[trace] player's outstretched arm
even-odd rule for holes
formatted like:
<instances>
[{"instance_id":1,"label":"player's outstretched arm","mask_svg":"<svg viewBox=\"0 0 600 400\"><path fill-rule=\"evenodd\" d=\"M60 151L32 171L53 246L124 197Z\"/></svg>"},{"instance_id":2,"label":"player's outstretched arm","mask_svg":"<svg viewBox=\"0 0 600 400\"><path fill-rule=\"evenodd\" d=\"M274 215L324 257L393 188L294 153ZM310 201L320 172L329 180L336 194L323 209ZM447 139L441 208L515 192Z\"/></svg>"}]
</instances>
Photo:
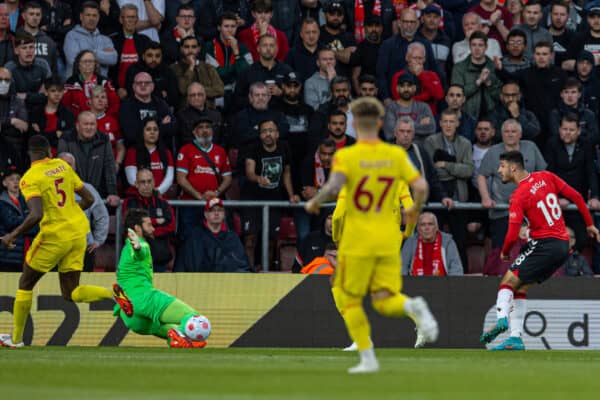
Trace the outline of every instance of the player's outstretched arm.
<instances>
[{"instance_id":1,"label":"player's outstretched arm","mask_svg":"<svg viewBox=\"0 0 600 400\"><path fill-rule=\"evenodd\" d=\"M29 213L21 225L20 225L11 232L3 236L1 239L3 245L8 248L12 248L15 247L14 240L19 236L27 232L41 221L43 216L42 200L41 197L31 197L27 202Z\"/></svg>"},{"instance_id":2,"label":"player's outstretched arm","mask_svg":"<svg viewBox=\"0 0 600 400\"><path fill-rule=\"evenodd\" d=\"M81 201L79 203L80 208L85 211L86 210L90 207L91 207L94 202L94 197L90 191L84 186L81 186L83 187L75 192L81 197Z\"/></svg>"},{"instance_id":3,"label":"player's outstretched arm","mask_svg":"<svg viewBox=\"0 0 600 400\"><path fill-rule=\"evenodd\" d=\"M306 203L305 208L308 213L315 214L319 214L319 209L321 204L331 199L335 198L345 183L346 181L346 177L343 173L339 172L333 172L330 176L328 181L320 191L310 200Z\"/></svg>"},{"instance_id":4,"label":"player's outstretched arm","mask_svg":"<svg viewBox=\"0 0 600 400\"><path fill-rule=\"evenodd\" d=\"M589 235L595 239L596 241L600 242L600 233L594 225L592 217L585 201L582 195L573 188L566 183L560 191L560 194L572 202L576 205L583 218L586 225L586 229Z\"/></svg>"}]
</instances>

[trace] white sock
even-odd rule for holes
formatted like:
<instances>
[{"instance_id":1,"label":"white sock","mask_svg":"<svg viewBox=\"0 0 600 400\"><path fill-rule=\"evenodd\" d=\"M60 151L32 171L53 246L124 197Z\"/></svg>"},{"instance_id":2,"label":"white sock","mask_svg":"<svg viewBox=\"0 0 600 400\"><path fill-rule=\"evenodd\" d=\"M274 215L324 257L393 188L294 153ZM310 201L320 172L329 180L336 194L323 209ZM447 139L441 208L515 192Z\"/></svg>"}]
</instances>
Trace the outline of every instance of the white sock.
<instances>
[{"instance_id":1,"label":"white sock","mask_svg":"<svg viewBox=\"0 0 600 400\"><path fill-rule=\"evenodd\" d=\"M498 292L497 297L496 309L497 313L497 319L505 318L509 316L510 311L512 304L513 296L514 294L512 289L502 285Z\"/></svg>"},{"instance_id":2,"label":"white sock","mask_svg":"<svg viewBox=\"0 0 600 400\"><path fill-rule=\"evenodd\" d=\"M513 310L510 314L510 320L511 336L521 337L523 328L524 320L527 310L527 302L526 298L521 297L513 300L514 305Z\"/></svg>"},{"instance_id":3,"label":"white sock","mask_svg":"<svg viewBox=\"0 0 600 400\"><path fill-rule=\"evenodd\" d=\"M373 347L370 348L362 351L360 353L361 362L365 362L369 363L376 362L376 358Z\"/></svg>"}]
</instances>

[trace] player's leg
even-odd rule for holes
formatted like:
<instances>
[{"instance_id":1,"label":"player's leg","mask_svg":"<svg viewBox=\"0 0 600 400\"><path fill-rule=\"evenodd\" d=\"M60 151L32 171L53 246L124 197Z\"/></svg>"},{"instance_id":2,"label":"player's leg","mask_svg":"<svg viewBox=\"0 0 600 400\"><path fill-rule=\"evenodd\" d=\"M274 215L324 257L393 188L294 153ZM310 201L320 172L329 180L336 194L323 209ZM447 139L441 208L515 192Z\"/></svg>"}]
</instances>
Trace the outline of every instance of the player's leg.
<instances>
[{"instance_id":1,"label":"player's leg","mask_svg":"<svg viewBox=\"0 0 600 400\"><path fill-rule=\"evenodd\" d=\"M0 335L0 345L7 347L19 347L23 346L22 339L26 322L29 315L32 303L32 291L37 283L45 273L33 269L25 262L23 266L23 271L20 277L13 307L13 328L12 335L6 334Z\"/></svg>"},{"instance_id":2,"label":"player's leg","mask_svg":"<svg viewBox=\"0 0 600 400\"><path fill-rule=\"evenodd\" d=\"M424 299L420 297L411 298L401 293L402 283L400 272L400 264L399 255L395 256L388 256L379 258L372 277L370 287L372 304L374 309L384 316L396 318L407 316L414 320L421 338L421 346L428 342L432 342L437 340L439 330L437 322L431 313Z\"/></svg>"},{"instance_id":3,"label":"player's leg","mask_svg":"<svg viewBox=\"0 0 600 400\"><path fill-rule=\"evenodd\" d=\"M340 314L341 315L342 315L343 303L342 304L343 294L341 288L332 285L331 289L332 295L336 308ZM356 343L354 342L353 342L348 346L344 348L343 347L343 351L357 351L358 347ZM372 345L372 341L370 338L371 342L371 346Z\"/></svg>"},{"instance_id":4,"label":"player's leg","mask_svg":"<svg viewBox=\"0 0 600 400\"><path fill-rule=\"evenodd\" d=\"M347 328L350 337L357 345L361 360L358 365L348 370L349 373L362 373L375 372L380 368L376 358L370 338L370 325L362 305L363 299L367 292L370 279L374 266L374 259L363 257L351 257L344 255L339 255L334 284L335 287L340 288L337 294L341 307L341 313Z\"/></svg>"},{"instance_id":5,"label":"player's leg","mask_svg":"<svg viewBox=\"0 0 600 400\"><path fill-rule=\"evenodd\" d=\"M496 312L497 320L496 324L483 333L480 338L480 343L490 343L500 334L508 330L509 326L509 320L508 318L513 305L514 292L522 285L522 283L518 276L519 272L519 265L514 264L505 274L501 281L497 295L496 304ZM513 269L518 273L513 273Z\"/></svg>"},{"instance_id":6,"label":"player's leg","mask_svg":"<svg viewBox=\"0 0 600 400\"><path fill-rule=\"evenodd\" d=\"M86 248L86 238L82 237L72 240L70 249L62 257L58 263L58 268L61 291L64 299L68 301L88 303L106 299L112 299L112 292L108 289L103 287L92 285L80 285L80 275L84 265L83 264Z\"/></svg>"},{"instance_id":7,"label":"player's leg","mask_svg":"<svg viewBox=\"0 0 600 400\"><path fill-rule=\"evenodd\" d=\"M490 350L526 350L521 336L522 334L524 320L527 308L526 299L526 292L529 285L522 285L519 289L514 292L513 303L513 307L510 313L510 336L504 342L497 346L491 348Z\"/></svg>"}]
</instances>

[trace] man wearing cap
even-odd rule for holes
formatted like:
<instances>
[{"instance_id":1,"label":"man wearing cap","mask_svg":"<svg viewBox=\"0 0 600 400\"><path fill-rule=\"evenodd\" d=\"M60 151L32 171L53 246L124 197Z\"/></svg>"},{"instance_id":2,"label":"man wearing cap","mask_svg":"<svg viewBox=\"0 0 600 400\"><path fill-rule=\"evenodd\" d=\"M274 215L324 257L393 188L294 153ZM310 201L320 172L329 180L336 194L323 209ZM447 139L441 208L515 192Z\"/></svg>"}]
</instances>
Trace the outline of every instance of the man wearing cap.
<instances>
[{"instance_id":1,"label":"man wearing cap","mask_svg":"<svg viewBox=\"0 0 600 400\"><path fill-rule=\"evenodd\" d=\"M381 45L383 28L380 17L375 15L368 15L364 21L364 33L365 39L357 45L357 50L351 54L350 64L352 65L352 81L355 91L359 92L359 77L363 75L376 75L376 65L374 60L377 60L379 49Z\"/></svg>"},{"instance_id":2,"label":"man wearing cap","mask_svg":"<svg viewBox=\"0 0 600 400\"><path fill-rule=\"evenodd\" d=\"M204 219L200 225L196 226L178 251L174 272L250 272L250 267L243 246L237 234L226 226L225 219L225 212L223 201L217 197L206 201L204 209Z\"/></svg>"},{"instance_id":3,"label":"man wearing cap","mask_svg":"<svg viewBox=\"0 0 600 400\"><path fill-rule=\"evenodd\" d=\"M172 256L168 241L175 232L175 214L171 205L160 195L156 189L153 174L151 170L147 168L141 168L137 170L135 186L135 191L132 197L125 199L122 212L124 216L130 208L140 208L148 211L154 230L154 238L149 241L150 249L152 256L154 272L165 272L167 264L171 261Z\"/></svg>"},{"instance_id":4,"label":"man wearing cap","mask_svg":"<svg viewBox=\"0 0 600 400\"><path fill-rule=\"evenodd\" d=\"M350 77L351 73L350 66L350 59L351 55L356 49L356 42L354 36L349 32L345 30L344 17L344 8L341 2L334 0L324 6L325 19L326 23L321 28L320 41L324 46L329 48L335 52L337 63L337 70L339 75Z\"/></svg>"},{"instance_id":5,"label":"man wearing cap","mask_svg":"<svg viewBox=\"0 0 600 400\"><path fill-rule=\"evenodd\" d=\"M230 163L224 148L213 143L213 122L208 115L203 115L196 123L193 131L194 141L185 145L180 149L176 163L176 173L177 183L182 188L181 200L206 200L217 197L225 192L231 184L232 179ZM192 228L201 222L201 209L196 206L192 207L182 207L180 211L180 233L183 238L190 232Z\"/></svg>"},{"instance_id":6,"label":"man wearing cap","mask_svg":"<svg viewBox=\"0 0 600 400\"><path fill-rule=\"evenodd\" d=\"M20 174L14 165L9 167L3 172L2 183L5 190L0 194L0 236L4 236L22 223L28 215L29 211L25 200L19 189ZM0 248L0 272L21 272L23 267L24 255L33 239L39 230L37 225L26 234L18 237L15 241L15 247L11 248Z\"/></svg>"},{"instance_id":7,"label":"man wearing cap","mask_svg":"<svg viewBox=\"0 0 600 400\"><path fill-rule=\"evenodd\" d=\"M584 50L577 56L575 72L577 79L583 84L583 104L588 108L597 116L600 111L600 80L594 72L594 58L592 53Z\"/></svg>"},{"instance_id":8,"label":"man wearing cap","mask_svg":"<svg viewBox=\"0 0 600 400\"><path fill-rule=\"evenodd\" d=\"M594 65L600 65L600 0L595 0L587 3L584 7L586 13L589 29L578 34L571 43L568 59L562 64L562 68L568 71L573 71L574 69L576 57L584 50L591 52L594 57Z\"/></svg>"},{"instance_id":9,"label":"man wearing cap","mask_svg":"<svg viewBox=\"0 0 600 400\"><path fill-rule=\"evenodd\" d=\"M567 59L568 51L575 36L575 31L568 27L568 23L570 12L570 6L565 2L552 2L549 8L548 16L549 24L548 30L552 36L555 56L554 57L555 65L560 67L565 60ZM576 13L574 14L580 19L582 18Z\"/></svg>"},{"instance_id":10,"label":"man wearing cap","mask_svg":"<svg viewBox=\"0 0 600 400\"><path fill-rule=\"evenodd\" d=\"M409 44L416 41L421 42L425 47L426 53L424 69L438 72L434 54L431 47L430 43L418 33L419 21L414 10L410 9L403 9L398 22L399 33L385 40L382 44L379 51L376 66L377 76L379 83L379 88L385 104L392 102L390 90L390 84L392 76L397 72L406 68L406 53Z\"/></svg>"},{"instance_id":11,"label":"man wearing cap","mask_svg":"<svg viewBox=\"0 0 600 400\"><path fill-rule=\"evenodd\" d=\"M315 19L308 17L302 21L300 32L300 41L290 49L285 61L298 75L302 84L317 71L317 60L318 50L324 47L319 41L320 33L320 27Z\"/></svg>"},{"instance_id":12,"label":"man wearing cap","mask_svg":"<svg viewBox=\"0 0 600 400\"><path fill-rule=\"evenodd\" d=\"M398 98L385 106L385 110L383 130L386 140L391 141L394 137L394 130L398 119L405 116L409 117L414 121L415 135L415 142L422 144L427 136L435 133L436 126L434 117L429 106L424 102L413 100L416 93L418 80L410 71L397 75L397 81L391 83L397 88Z\"/></svg>"},{"instance_id":13,"label":"man wearing cap","mask_svg":"<svg viewBox=\"0 0 600 400\"><path fill-rule=\"evenodd\" d=\"M439 76L443 83L447 83L446 69L447 71L447 63L450 53L452 42L450 38L443 29L442 8L438 5L433 3L426 6L420 13L421 26L419 33L430 43L434 56L437 67L437 71L440 75Z\"/></svg>"},{"instance_id":14,"label":"man wearing cap","mask_svg":"<svg viewBox=\"0 0 600 400\"><path fill-rule=\"evenodd\" d=\"M300 193L300 178L302 162L307 153L307 139L309 123L314 110L302 100L302 86L300 80L295 72L291 72L284 78L282 87L283 91L282 100L274 105L274 109L282 114L289 125L289 132L288 141L291 151L291 165L293 182L297 184L295 191Z\"/></svg>"},{"instance_id":15,"label":"man wearing cap","mask_svg":"<svg viewBox=\"0 0 600 400\"><path fill-rule=\"evenodd\" d=\"M184 109L177 113L177 119L179 122L179 131L177 147L187 143L191 143L193 139L193 131L195 123L202 117L206 115L213 121L213 135L219 140L221 131L222 121L221 115L218 111L209 109L206 104L206 92L204 86L198 82L192 82L187 88L187 105Z\"/></svg>"},{"instance_id":16,"label":"man wearing cap","mask_svg":"<svg viewBox=\"0 0 600 400\"><path fill-rule=\"evenodd\" d=\"M334 51L328 48L324 48L318 51L317 62L318 69L310 78L306 80L304 90L304 102L316 110L323 104L324 104L331 99L330 85L331 81L336 77L336 56Z\"/></svg>"}]
</instances>

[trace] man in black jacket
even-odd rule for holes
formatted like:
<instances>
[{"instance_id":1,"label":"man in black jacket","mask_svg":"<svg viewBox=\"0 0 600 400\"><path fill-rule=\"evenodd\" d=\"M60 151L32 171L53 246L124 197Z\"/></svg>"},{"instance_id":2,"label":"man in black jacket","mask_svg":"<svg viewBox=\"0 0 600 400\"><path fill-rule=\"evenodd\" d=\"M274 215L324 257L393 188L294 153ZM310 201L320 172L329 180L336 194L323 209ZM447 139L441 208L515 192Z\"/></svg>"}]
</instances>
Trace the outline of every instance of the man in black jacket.
<instances>
[{"instance_id":1,"label":"man in black jacket","mask_svg":"<svg viewBox=\"0 0 600 400\"><path fill-rule=\"evenodd\" d=\"M75 157L76 163L76 171L82 180L90 184L96 188L102 198L106 198L109 205L115 208L119 203L120 199L117 193L115 162L109 138L104 134L97 130L96 117L91 111L83 111L78 116L77 121L75 126L76 132L67 137L62 137L59 141L57 153L67 152L71 153Z\"/></svg>"},{"instance_id":2,"label":"man in black jacket","mask_svg":"<svg viewBox=\"0 0 600 400\"><path fill-rule=\"evenodd\" d=\"M589 207L593 209L600 209L598 177L594 160L595 156L594 150L589 141L581 136L581 130L577 114L569 113L561 117L558 136L553 136L547 143L544 158L548 164L547 170L554 173L587 198L587 194L590 193ZM572 212L566 211L564 215L566 225L572 228L576 235L576 248L580 250L587 244L587 234L585 224L579 212ZM569 204L568 200L560 198L561 205Z\"/></svg>"},{"instance_id":3,"label":"man in black jacket","mask_svg":"<svg viewBox=\"0 0 600 400\"><path fill-rule=\"evenodd\" d=\"M175 267L175 272L250 272L250 267L243 246L237 234L228 228L225 223L225 212L222 200L218 198L214 198L206 202L204 214L205 219L202 224L194 229L180 248Z\"/></svg>"}]
</instances>

